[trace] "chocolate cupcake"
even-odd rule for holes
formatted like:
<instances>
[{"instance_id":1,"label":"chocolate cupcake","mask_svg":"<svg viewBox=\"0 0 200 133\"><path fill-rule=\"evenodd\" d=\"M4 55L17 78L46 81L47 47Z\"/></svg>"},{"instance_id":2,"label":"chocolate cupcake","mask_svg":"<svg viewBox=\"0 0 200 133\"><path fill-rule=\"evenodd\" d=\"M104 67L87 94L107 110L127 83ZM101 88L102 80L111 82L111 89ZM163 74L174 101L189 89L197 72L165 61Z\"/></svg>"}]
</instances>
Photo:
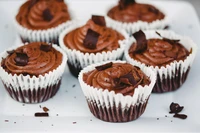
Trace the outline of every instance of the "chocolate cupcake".
<instances>
[{"instance_id":1,"label":"chocolate cupcake","mask_svg":"<svg viewBox=\"0 0 200 133\"><path fill-rule=\"evenodd\" d=\"M106 23L104 17L102 16L94 16L84 25L80 26L80 24L79 23L75 23L61 33L59 40L60 45L65 51L69 59L68 61L68 65L70 70L73 75L77 77L80 71L81 70L85 67L91 64L109 60L112 60L121 59L123 56L124 47L127 42L128 34L124 31L123 30L118 28L114 25L109 25L109 23Z\"/></svg>"},{"instance_id":2,"label":"chocolate cupcake","mask_svg":"<svg viewBox=\"0 0 200 133\"><path fill-rule=\"evenodd\" d=\"M9 95L14 99L20 102L27 103L37 103L45 101L54 96L58 90L60 86L62 77L66 64L67 58L65 54L58 46L54 45L50 45L46 43L40 42L33 42L35 43L26 44L17 48L17 47L12 48L5 52L1 53L0 60L1 61L0 72L1 73L0 77Z\"/></svg>"},{"instance_id":3,"label":"chocolate cupcake","mask_svg":"<svg viewBox=\"0 0 200 133\"><path fill-rule=\"evenodd\" d=\"M132 33L137 31L141 29L142 30L156 29L165 27L167 23L167 17L161 10L156 7L150 4L144 3L139 3L134 0L119 0L119 1L118 5L115 6L110 9L107 14L108 18L108 20L112 22L113 23L117 23L119 27L125 28L127 32Z\"/></svg>"},{"instance_id":4,"label":"chocolate cupcake","mask_svg":"<svg viewBox=\"0 0 200 133\"><path fill-rule=\"evenodd\" d=\"M195 56L197 51L197 47L195 43L189 38L178 35L173 32L169 31L147 31L144 33L140 31L133 34L134 38L131 38L130 43L125 50L125 56L128 62L132 63L130 64L135 64L143 66L147 66L153 69L157 74L157 81L154 87L153 92L159 93L168 92L176 90L184 83L187 78L187 76L191 67Z\"/></svg>"},{"instance_id":5,"label":"chocolate cupcake","mask_svg":"<svg viewBox=\"0 0 200 133\"><path fill-rule=\"evenodd\" d=\"M65 28L69 26L71 22L70 19L70 14L69 14L67 5L65 4L63 0L28 0L20 7L15 19L16 27L20 35L23 42L41 42L39 41L46 42L51 42L57 44L58 44L58 39L59 35Z\"/></svg>"},{"instance_id":6,"label":"chocolate cupcake","mask_svg":"<svg viewBox=\"0 0 200 133\"><path fill-rule=\"evenodd\" d=\"M111 122L126 122L134 120L141 116L144 112L146 108L148 100L156 80L156 76L154 72L149 68L146 67L141 70L138 66L134 66L124 61L114 61L112 62L105 62L91 65L83 69L80 73L78 78L82 89L87 101L89 109L94 116L104 121Z\"/></svg>"}]
</instances>

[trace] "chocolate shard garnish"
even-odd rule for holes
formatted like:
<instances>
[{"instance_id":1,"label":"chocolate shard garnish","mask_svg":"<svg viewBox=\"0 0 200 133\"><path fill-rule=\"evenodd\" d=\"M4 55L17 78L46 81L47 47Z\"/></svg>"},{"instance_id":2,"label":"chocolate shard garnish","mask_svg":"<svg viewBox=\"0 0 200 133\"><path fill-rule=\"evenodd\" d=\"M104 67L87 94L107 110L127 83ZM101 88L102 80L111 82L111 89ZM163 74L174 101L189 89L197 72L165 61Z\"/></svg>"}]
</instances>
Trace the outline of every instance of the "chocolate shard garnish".
<instances>
[{"instance_id":1,"label":"chocolate shard garnish","mask_svg":"<svg viewBox=\"0 0 200 133\"><path fill-rule=\"evenodd\" d=\"M100 35L100 34L90 29L88 29L86 36L83 42L83 44L86 48L91 49L95 49L96 47L97 42Z\"/></svg>"},{"instance_id":2,"label":"chocolate shard garnish","mask_svg":"<svg viewBox=\"0 0 200 133\"><path fill-rule=\"evenodd\" d=\"M182 111L184 107L179 105L178 103L173 103L173 101L170 105L170 112L168 113L178 113Z\"/></svg>"},{"instance_id":3,"label":"chocolate shard garnish","mask_svg":"<svg viewBox=\"0 0 200 133\"><path fill-rule=\"evenodd\" d=\"M15 50L14 50L7 51L8 54L11 55L15 52Z\"/></svg>"},{"instance_id":4,"label":"chocolate shard garnish","mask_svg":"<svg viewBox=\"0 0 200 133\"><path fill-rule=\"evenodd\" d=\"M50 111L49 110L47 107L43 107L43 111L46 112Z\"/></svg>"},{"instance_id":5,"label":"chocolate shard garnish","mask_svg":"<svg viewBox=\"0 0 200 133\"><path fill-rule=\"evenodd\" d=\"M95 24L102 26L106 26L106 24L104 16L102 16L92 15L92 19Z\"/></svg>"},{"instance_id":6,"label":"chocolate shard garnish","mask_svg":"<svg viewBox=\"0 0 200 133\"><path fill-rule=\"evenodd\" d=\"M172 40L161 36L161 34L156 31L156 34L163 38L163 41L165 41L171 44L175 44L180 42L180 40L176 39L178 40Z\"/></svg>"},{"instance_id":7,"label":"chocolate shard garnish","mask_svg":"<svg viewBox=\"0 0 200 133\"><path fill-rule=\"evenodd\" d=\"M113 63L112 62L99 66L94 67L99 71L105 70L106 69L112 67Z\"/></svg>"},{"instance_id":8,"label":"chocolate shard garnish","mask_svg":"<svg viewBox=\"0 0 200 133\"><path fill-rule=\"evenodd\" d=\"M30 0L29 7L28 5L28 10L29 10L40 0Z\"/></svg>"},{"instance_id":9,"label":"chocolate shard garnish","mask_svg":"<svg viewBox=\"0 0 200 133\"><path fill-rule=\"evenodd\" d=\"M49 52L51 50L52 46L53 45L49 45L41 44L40 46L40 50L47 52Z\"/></svg>"},{"instance_id":10,"label":"chocolate shard garnish","mask_svg":"<svg viewBox=\"0 0 200 133\"><path fill-rule=\"evenodd\" d=\"M128 6L129 4L133 4L136 3L135 0L120 0L119 3L119 8L121 9L125 9L127 5Z\"/></svg>"},{"instance_id":11,"label":"chocolate shard garnish","mask_svg":"<svg viewBox=\"0 0 200 133\"><path fill-rule=\"evenodd\" d=\"M35 112L35 117L48 117L50 115L48 113L44 112L37 112L36 114Z\"/></svg>"},{"instance_id":12,"label":"chocolate shard garnish","mask_svg":"<svg viewBox=\"0 0 200 133\"><path fill-rule=\"evenodd\" d=\"M20 53L16 52L16 57L14 59L16 63L16 65L20 66L24 66L28 64L29 59L26 53Z\"/></svg>"},{"instance_id":13,"label":"chocolate shard garnish","mask_svg":"<svg viewBox=\"0 0 200 133\"><path fill-rule=\"evenodd\" d=\"M187 115L183 114L178 114L176 113L173 117L182 119L186 119L187 117Z\"/></svg>"},{"instance_id":14,"label":"chocolate shard garnish","mask_svg":"<svg viewBox=\"0 0 200 133\"><path fill-rule=\"evenodd\" d=\"M136 40L137 43L135 48L133 52L136 53L140 53L146 50L147 48L147 41L146 36L143 31L142 32L141 30L133 34L133 36Z\"/></svg>"},{"instance_id":15,"label":"chocolate shard garnish","mask_svg":"<svg viewBox=\"0 0 200 133\"><path fill-rule=\"evenodd\" d=\"M49 10L48 8L44 10L42 16L43 14L43 19L46 21L51 21L53 19L53 15L51 13L50 8Z\"/></svg>"},{"instance_id":16,"label":"chocolate shard garnish","mask_svg":"<svg viewBox=\"0 0 200 133\"><path fill-rule=\"evenodd\" d=\"M148 8L149 11L155 13L153 14L158 14L159 12L159 10L152 6Z\"/></svg>"}]
</instances>

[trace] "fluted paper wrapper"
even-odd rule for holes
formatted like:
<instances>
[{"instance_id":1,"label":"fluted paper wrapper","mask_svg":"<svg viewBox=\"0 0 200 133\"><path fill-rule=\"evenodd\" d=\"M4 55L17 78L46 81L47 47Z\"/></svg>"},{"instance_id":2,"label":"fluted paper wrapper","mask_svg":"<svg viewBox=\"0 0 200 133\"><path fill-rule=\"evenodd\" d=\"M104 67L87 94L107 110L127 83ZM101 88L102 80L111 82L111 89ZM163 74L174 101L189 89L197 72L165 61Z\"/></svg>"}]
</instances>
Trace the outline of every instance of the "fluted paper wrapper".
<instances>
[{"instance_id":1,"label":"fluted paper wrapper","mask_svg":"<svg viewBox=\"0 0 200 133\"><path fill-rule=\"evenodd\" d=\"M78 79L86 99L91 112L96 117L104 121L113 122L126 122L134 120L141 116L145 110L146 106L156 80L156 76L155 74L150 68L144 67L141 70L148 76L150 80L150 84L143 87L140 84L135 90L133 96L124 96L121 94L117 94L113 91L104 90L100 88L96 88L91 86L87 84L83 81L83 74L91 71L95 69L96 66L99 66L107 63L110 62L110 61L106 62L91 65L83 69L80 73ZM124 61L112 61L114 63L127 63Z\"/></svg>"},{"instance_id":2,"label":"fluted paper wrapper","mask_svg":"<svg viewBox=\"0 0 200 133\"><path fill-rule=\"evenodd\" d=\"M187 78L187 76L191 67L197 52L197 46L190 38L183 36L178 35L172 31L168 31L160 30L158 31L157 32L161 34L161 36L166 38L176 40L180 40L180 42L188 51L192 50L192 51L188 57L184 60L179 61L175 61L169 64L165 67L163 65L160 69L158 66L154 67L155 66L148 66L152 69L157 73L157 80L153 90L153 92L158 93L168 92L176 90L184 83ZM127 61L128 62L134 65L138 65L142 67L145 67L145 64L133 59L129 56L129 52L128 52L130 47L135 41L136 40L132 37L131 37L128 45L126 46L125 51L125 57ZM147 39L156 38L162 39L158 34L157 36L156 31L152 30L153 31L148 31L144 32L146 36Z\"/></svg>"},{"instance_id":3,"label":"fluted paper wrapper","mask_svg":"<svg viewBox=\"0 0 200 133\"><path fill-rule=\"evenodd\" d=\"M121 28L126 30L130 34L140 30L150 30L159 29L163 29L168 25L169 21L169 16L162 10L158 8L160 7L158 7L154 5L154 6L162 12L163 12L165 16L164 19L159 20L155 20L155 21L149 23L149 22L142 21L140 20L136 22L131 23L125 22L121 22L117 20L115 20L111 18L108 16L106 16L106 20L109 22L114 24ZM141 3L153 5L153 4L147 1L140 1L136 3Z\"/></svg>"},{"instance_id":4,"label":"fluted paper wrapper","mask_svg":"<svg viewBox=\"0 0 200 133\"><path fill-rule=\"evenodd\" d=\"M67 60L67 56L65 54L62 49L55 45L53 45L53 49L54 48L62 54L62 62L57 68L52 71L49 72L44 75L39 75L38 77L34 76L31 77L30 75L25 76L21 74L19 75L13 74L15 75L10 74L7 72L0 66L0 73L1 73L0 77L3 83L5 88L10 96L14 99L20 102L27 103L39 103L47 100L55 95L59 88L60 87L62 75L64 72ZM2 61L2 58L6 58L8 55L7 51L13 50L19 47L20 46L16 46L7 50L0 54L0 61Z\"/></svg>"},{"instance_id":5,"label":"fluted paper wrapper","mask_svg":"<svg viewBox=\"0 0 200 133\"><path fill-rule=\"evenodd\" d=\"M19 34L21 38L24 43L27 42L48 42L56 44L58 44L58 39L61 32L65 29L69 27L72 22L73 24L73 20L70 20L63 23L55 27L50 28L48 29L38 30L34 30L26 28L19 24L15 18L14 20L16 21L14 21L17 31Z\"/></svg>"},{"instance_id":6,"label":"fluted paper wrapper","mask_svg":"<svg viewBox=\"0 0 200 133\"><path fill-rule=\"evenodd\" d=\"M91 64L97 63L110 60L114 60L121 59L123 58L124 48L128 41L129 36L128 35L125 31L119 28L115 25L113 25L109 23L107 23L107 27L110 27L115 30L122 34L125 38L124 40L120 40L119 43L120 47L118 49L106 52L92 53L83 53L80 51L74 49L74 50L71 49L66 46L63 41L66 34L77 28L81 27L81 24L77 22L74 22L71 26L61 33L59 40L60 47L65 51L68 57L68 65L70 70L73 75L77 77L80 71L85 67Z\"/></svg>"}]
</instances>

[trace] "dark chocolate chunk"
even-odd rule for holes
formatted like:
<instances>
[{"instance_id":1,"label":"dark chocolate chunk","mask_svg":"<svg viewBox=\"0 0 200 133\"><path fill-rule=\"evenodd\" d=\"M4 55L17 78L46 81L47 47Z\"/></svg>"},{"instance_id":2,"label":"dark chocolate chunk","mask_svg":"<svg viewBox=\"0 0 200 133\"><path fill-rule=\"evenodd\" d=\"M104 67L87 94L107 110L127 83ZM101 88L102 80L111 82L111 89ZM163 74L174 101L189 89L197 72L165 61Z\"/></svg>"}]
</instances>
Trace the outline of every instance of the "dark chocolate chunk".
<instances>
[{"instance_id":1,"label":"dark chocolate chunk","mask_svg":"<svg viewBox=\"0 0 200 133\"><path fill-rule=\"evenodd\" d=\"M41 44L40 46L40 50L47 52L49 52L51 50L52 46L53 45L49 45Z\"/></svg>"},{"instance_id":2,"label":"dark chocolate chunk","mask_svg":"<svg viewBox=\"0 0 200 133\"><path fill-rule=\"evenodd\" d=\"M10 50L12 51L7 51L8 54L11 55L16 51L14 50Z\"/></svg>"},{"instance_id":3,"label":"dark chocolate chunk","mask_svg":"<svg viewBox=\"0 0 200 133\"><path fill-rule=\"evenodd\" d=\"M106 69L112 67L113 63L111 62L100 66L94 67L99 71L101 71Z\"/></svg>"},{"instance_id":4,"label":"dark chocolate chunk","mask_svg":"<svg viewBox=\"0 0 200 133\"><path fill-rule=\"evenodd\" d=\"M5 122L9 122L9 120L5 120Z\"/></svg>"},{"instance_id":5,"label":"dark chocolate chunk","mask_svg":"<svg viewBox=\"0 0 200 133\"><path fill-rule=\"evenodd\" d=\"M178 103L174 103L172 102L170 106L170 112L168 113L178 113L182 111L184 107L179 105Z\"/></svg>"},{"instance_id":6,"label":"dark chocolate chunk","mask_svg":"<svg viewBox=\"0 0 200 133\"><path fill-rule=\"evenodd\" d=\"M126 78L127 79L128 79L130 85L134 85L133 86L137 84L137 82L134 77L132 73L130 71L129 73L120 77L120 79ZM126 82L121 82L124 83Z\"/></svg>"},{"instance_id":7,"label":"dark chocolate chunk","mask_svg":"<svg viewBox=\"0 0 200 133\"><path fill-rule=\"evenodd\" d=\"M136 53L140 53L146 50L147 48L147 41L146 36L143 31L142 32L141 30L133 34L133 36L136 40L137 43L135 48L133 52Z\"/></svg>"},{"instance_id":8,"label":"dark chocolate chunk","mask_svg":"<svg viewBox=\"0 0 200 133\"><path fill-rule=\"evenodd\" d=\"M183 114L178 114L176 113L173 117L182 119L186 119L187 117L187 115Z\"/></svg>"},{"instance_id":9,"label":"dark chocolate chunk","mask_svg":"<svg viewBox=\"0 0 200 133\"><path fill-rule=\"evenodd\" d=\"M29 59L26 53L20 53L16 52L16 57L14 59L16 63L16 65L20 66L24 66L28 64Z\"/></svg>"},{"instance_id":10,"label":"dark chocolate chunk","mask_svg":"<svg viewBox=\"0 0 200 133\"><path fill-rule=\"evenodd\" d=\"M128 6L129 4L133 4L136 3L135 0L120 0L119 3L119 8L121 9L125 9L127 5Z\"/></svg>"},{"instance_id":11,"label":"dark chocolate chunk","mask_svg":"<svg viewBox=\"0 0 200 133\"><path fill-rule=\"evenodd\" d=\"M43 14L43 19L46 21L51 21L53 19L53 15L52 15L50 10L48 8L44 10L42 16Z\"/></svg>"},{"instance_id":12,"label":"dark chocolate chunk","mask_svg":"<svg viewBox=\"0 0 200 133\"><path fill-rule=\"evenodd\" d=\"M48 113L44 112L37 112L36 114L35 112L35 117L48 117L50 115Z\"/></svg>"},{"instance_id":13,"label":"dark chocolate chunk","mask_svg":"<svg viewBox=\"0 0 200 133\"><path fill-rule=\"evenodd\" d=\"M50 111L49 110L47 107L43 107L43 111L46 112Z\"/></svg>"},{"instance_id":14,"label":"dark chocolate chunk","mask_svg":"<svg viewBox=\"0 0 200 133\"><path fill-rule=\"evenodd\" d=\"M148 8L149 11L155 14L158 14L159 12L159 10L152 6Z\"/></svg>"},{"instance_id":15,"label":"dark chocolate chunk","mask_svg":"<svg viewBox=\"0 0 200 133\"><path fill-rule=\"evenodd\" d=\"M92 15L92 19L95 24L102 26L106 26L106 24L104 16L102 16Z\"/></svg>"},{"instance_id":16,"label":"dark chocolate chunk","mask_svg":"<svg viewBox=\"0 0 200 133\"><path fill-rule=\"evenodd\" d=\"M83 44L86 48L91 49L95 49L96 47L97 42L100 35L100 34L90 29L88 29L86 36L83 42Z\"/></svg>"},{"instance_id":17,"label":"dark chocolate chunk","mask_svg":"<svg viewBox=\"0 0 200 133\"><path fill-rule=\"evenodd\" d=\"M28 5L28 10L29 10L40 0L30 0L29 7Z\"/></svg>"}]
</instances>

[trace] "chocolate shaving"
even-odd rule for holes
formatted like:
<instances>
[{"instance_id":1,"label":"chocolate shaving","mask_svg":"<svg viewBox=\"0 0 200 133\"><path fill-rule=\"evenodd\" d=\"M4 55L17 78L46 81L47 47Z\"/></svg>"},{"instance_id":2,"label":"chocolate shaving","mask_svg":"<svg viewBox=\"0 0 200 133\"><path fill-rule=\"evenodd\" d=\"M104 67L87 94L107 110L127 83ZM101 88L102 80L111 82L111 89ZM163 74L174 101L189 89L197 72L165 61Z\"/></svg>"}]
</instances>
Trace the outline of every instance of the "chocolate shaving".
<instances>
[{"instance_id":1,"label":"chocolate shaving","mask_svg":"<svg viewBox=\"0 0 200 133\"><path fill-rule=\"evenodd\" d=\"M182 111L184 107L179 105L178 103L174 103L172 102L170 106L170 112L168 113L178 113Z\"/></svg>"},{"instance_id":2,"label":"chocolate shaving","mask_svg":"<svg viewBox=\"0 0 200 133\"><path fill-rule=\"evenodd\" d=\"M146 50L147 48L147 41L146 36L143 31L142 32L141 30L133 34L133 36L136 40L137 43L135 48L133 52L136 53L140 53Z\"/></svg>"},{"instance_id":3,"label":"chocolate shaving","mask_svg":"<svg viewBox=\"0 0 200 133\"><path fill-rule=\"evenodd\" d=\"M26 53L20 53L16 52L16 57L14 59L16 63L16 65L20 66L24 66L28 64L29 59Z\"/></svg>"},{"instance_id":4,"label":"chocolate shaving","mask_svg":"<svg viewBox=\"0 0 200 133\"><path fill-rule=\"evenodd\" d=\"M187 115L183 114L178 114L176 113L173 117L182 119L186 119L187 117Z\"/></svg>"},{"instance_id":5,"label":"chocolate shaving","mask_svg":"<svg viewBox=\"0 0 200 133\"><path fill-rule=\"evenodd\" d=\"M102 26L106 26L106 24L104 16L102 16L92 15L92 19L95 24Z\"/></svg>"},{"instance_id":6,"label":"chocolate shaving","mask_svg":"<svg viewBox=\"0 0 200 133\"><path fill-rule=\"evenodd\" d=\"M30 0L28 8L28 10L29 10L40 0Z\"/></svg>"},{"instance_id":7,"label":"chocolate shaving","mask_svg":"<svg viewBox=\"0 0 200 133\"><path fill-rule=\"evenodd\" d=\"M16 51L14 50L10 50L12 51L7 51L8 54L11 55Z\"/></svg>"},{"instance_id":8,"label":"chocolate shaving","mask_svg":"<svg viewBox=\"0 0 200 133\"><path fill-rule=\"evenodd\" d=\"M152 6L148 8L149 11L155 14L158 14L159 12L159 10Z\"/></svg>"},{"instance_id":9,"label":"chocolate shaving","mask_svg":"<svg viewBox=\"0 0 200 133\"><path fill-rule=\"evenodd\" d=\"M112 67L113 63L111 62L100 66L94 67L99 71L101 71L106 69Z\"/></svg>"},{"instance_id":10,"label":"chocolate shaving","mask_svg":"<svg viewBox=\"0 0 200 133\"><path fill-rule=\"evenodd\" d=\"M161 36L161 34L156 31L156 34L163 38L163 41L165 41L171 44L174 44L179 43L180 40L176 39L178 40L172 40Z\"/></svg>"},{"instance_id":11,"label":"chocolate shaving","mask_svg":"<svg viewBox=\"0 0 200 133\"><path fill-rule=\"evenodd\" d=\"M49 45L41 44L40 46L40 50L47 52L49 52L51 50L52 46L53 45Z\"/></svg>"},{"instance_id":12,"label":"chocolate shaving","mask_svg":"<svg viewBox=\"0 0 200 133\"><path fill-rule=\"evenodd\" d=\"M48 117L50 115L48 113L42 112L37 112L36 114L35 112L35 117Z\"/></svg>"},{"instance_id":13,"label":"chocolate shaving","mask_svg":"<svg viewBox=\"0 0 200 133\"><path fill-rule=\"evenodd\" d=\"M49 110L47 107L43 107L43 111L46 112L50 111Z\"/></svg>"},{"instance_id":14,"label":"chocolate shaving","mask_svg":"<svg viewBox=\"0 0 200 133\"><path fill-rule=\"evenodd\" d=\"M51 21L53 19L53 15L52 15L50 10L48 8L44 10L42 16L43 14L43 19L46 21Z\"/></svg>"},{"instance_id":15,"label":"chocolate shaving","mask_svg":"<svg viewBox=\"0 0 200 133\"><path fill-rule=\"evenodd\" d=\"M100 35L100 34L90 29L88 29L86 36L83 42L83 44L86 48L91 49L95 49L96 47L97 42Z\"/></svg>"},{"instance_id":16,"label":"chocolate shaving","mask_svg":"<svg viewBox=\"0 0 200 133\"><path fill-rule=\"evenodd\" d=\"M126 8L129 4L133 4L136 3L135 0L120 0L119 3L119 7L121 10Z\"/></svg>"}]
</instances>

